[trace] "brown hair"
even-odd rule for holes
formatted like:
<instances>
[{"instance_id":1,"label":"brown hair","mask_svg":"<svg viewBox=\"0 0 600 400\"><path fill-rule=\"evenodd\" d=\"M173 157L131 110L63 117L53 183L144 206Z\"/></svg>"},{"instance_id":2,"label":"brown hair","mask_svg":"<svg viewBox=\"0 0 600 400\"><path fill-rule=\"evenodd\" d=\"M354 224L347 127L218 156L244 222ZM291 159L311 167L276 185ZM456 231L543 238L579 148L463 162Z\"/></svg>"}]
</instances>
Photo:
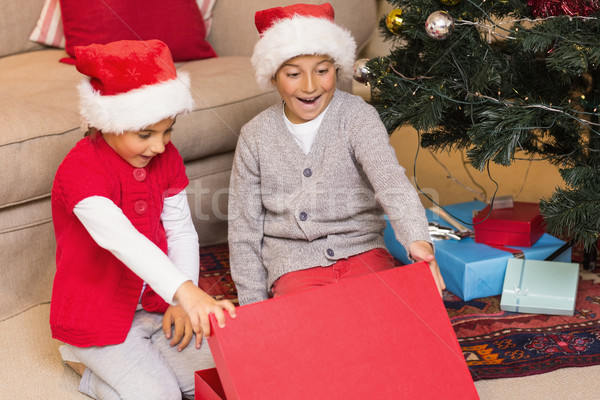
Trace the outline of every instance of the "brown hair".
<instances>
[{"instance_id":1,"label":"brown hair","mask_svg":"<svg viewBox=\"0 0 600 400\"><path fill-rule=\"evenodd\" d=\"M84 137L90 137L91 140L96 140L101 134L101 133L97 128L90 126L88 126L88 128L84 135Z\"/></svg>"}]
</instances>

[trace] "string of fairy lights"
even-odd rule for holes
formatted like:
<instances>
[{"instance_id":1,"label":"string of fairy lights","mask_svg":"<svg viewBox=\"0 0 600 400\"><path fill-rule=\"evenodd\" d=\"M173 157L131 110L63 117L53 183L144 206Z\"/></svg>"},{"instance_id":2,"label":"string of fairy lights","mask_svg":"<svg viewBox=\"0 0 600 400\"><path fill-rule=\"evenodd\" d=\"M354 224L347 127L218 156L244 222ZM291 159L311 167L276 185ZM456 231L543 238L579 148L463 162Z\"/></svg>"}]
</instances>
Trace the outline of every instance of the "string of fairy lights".
<instances>
[{"instance_id":1,"label":"string of fairy lights","mask_svg":"<svg viewBox=\"0 0 600 400\"><path fill-rule=\"evenodd\" d=\"M508 25L512 26L516 24L529 23L534 24L557 18L559 16L549 16L549 17L533 19L529 18L514 19L508 20L498 20L496 21L489 19L490 24L465 20L455 21L455 25L471 25L484 29L489 36L488 43L491 43L491 36L495 36L507 40L515 40L516 36L509 35L518 33L518 28L513 29L505 28L501 25ZM583 21L592 20L597 20L597 17L581 16L571 16L570 19L575 19ZM508 33L508 34L497 33L496 28L498 28ZM559 36L555 35L553 36L557 37ZM564 39L566 38L562 37L560 38Z\"/></svg>"}]
</instances>

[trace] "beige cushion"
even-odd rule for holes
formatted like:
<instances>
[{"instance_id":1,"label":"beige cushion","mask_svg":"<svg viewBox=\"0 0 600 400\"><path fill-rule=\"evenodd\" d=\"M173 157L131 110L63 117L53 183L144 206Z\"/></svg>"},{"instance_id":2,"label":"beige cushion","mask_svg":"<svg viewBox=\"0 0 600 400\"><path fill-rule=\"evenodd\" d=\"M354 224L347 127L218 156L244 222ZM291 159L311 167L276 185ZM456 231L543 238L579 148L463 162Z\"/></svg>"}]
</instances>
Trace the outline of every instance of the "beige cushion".
<instances>
[{"instance_id":1,"label":"beige cushion","mask_svg":"<svg viewBox=\"0 0 600 400\"><path fill-rule=\"evenodd\" d=\"M8 400L27 399L62 400L90 400L90 397L78 392L79 376L62 362L58 349L60 342L51 338L49 319L49 304L43 304L32 308L12 318L2 321L0 333L0 341L2 353L0 360L0 398Z\"/></svg>"},{"instance_id":2,"label":"beige cushion","mask_svg":"<svg viewBox=\"0 0 600 400\"><path fill-rule=\"evenodd\" d=\"M24 310L36 304L49 301L55 269L55 243L50 208L50 199L41 199L16 207L0 209L0 253L2 257L2 266L0 270L0 321Z\"/></svg>"},{"instance_id":3,"label":"beige cushion","mask_svg":"<svg viewBox=\"0 0 600 400\"><path fill-rule=\"evenodd\" d=\"M7 128L0 137L0 159L5 167L0 169L0 208L49 196L54 175L65 155L83 135L78 114L78 98L76 87L82 77L73 66L57 62L65 55L64 51L51 49L39 52L26 53L0 59L0 125ZM234 149L241 126L253 116L277 100L275 92L266 93L257 87L249 59L245 57L220 57L186 63L180 68L190 72L196 107L192 113L179 117L173 137L173 141L186 161L198 159L210 155L224 153Z\"/></svg>"},{"instance_id":4,"label":"beige cushion","mask_svg":"<svg viewBox=\"0 0 600 400\"><path fill-rule=\"evenodd\" d=\"M33 42L29 41L30 34L34 28L43 6L44 0L30 0L24 1L4 0L0 0L0 57L25 51L42 48L42 46Z\"/></svg>"},{"instance_id":5,"label":"beige cushion","mask_svg":"<svg viewBox=\"0 0 600 400\"><path fill-rule=\"evenodd\" d=\"M255 115L276 102L279 97L274 90L265 92L256 85L254 74L249 58L236 56L213 58L185 63L179 70L190 72L192 87L192 92L196 105L193 112L178 118L173 137L173 141L186 161L234 150L241 127Z\"/></svg>"}]
</instances>

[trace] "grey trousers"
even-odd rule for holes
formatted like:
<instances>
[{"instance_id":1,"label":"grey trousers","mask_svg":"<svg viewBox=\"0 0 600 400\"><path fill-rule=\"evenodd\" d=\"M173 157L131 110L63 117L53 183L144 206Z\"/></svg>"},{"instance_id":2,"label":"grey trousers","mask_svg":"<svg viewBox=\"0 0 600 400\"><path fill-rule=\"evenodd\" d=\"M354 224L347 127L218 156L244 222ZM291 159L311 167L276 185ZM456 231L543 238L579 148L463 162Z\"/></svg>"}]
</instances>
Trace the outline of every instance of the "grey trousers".
<instances>
[{"instance_id":1,"label":"grey trousers","mask_svg":"<svg viewBox=\"0 0 600 400\"><path fill-rule=\"evenodd\" d=\"M59 350L64 361L80 362L87 366L78 388L81 392L95 399L141 399L145 400L156 399L164 400L175 399L180 400L183 396L193 398L194 392L194 371L215 367L208 344L204 338L200 349L195 349L195 337L183 351L177 351L177 346L171 347L162 330L162 314L149 313L140 309L135 315L132 326L124 343L116 345L82 348L66 344L61 346Z\"/></svg>"}]
</instances>

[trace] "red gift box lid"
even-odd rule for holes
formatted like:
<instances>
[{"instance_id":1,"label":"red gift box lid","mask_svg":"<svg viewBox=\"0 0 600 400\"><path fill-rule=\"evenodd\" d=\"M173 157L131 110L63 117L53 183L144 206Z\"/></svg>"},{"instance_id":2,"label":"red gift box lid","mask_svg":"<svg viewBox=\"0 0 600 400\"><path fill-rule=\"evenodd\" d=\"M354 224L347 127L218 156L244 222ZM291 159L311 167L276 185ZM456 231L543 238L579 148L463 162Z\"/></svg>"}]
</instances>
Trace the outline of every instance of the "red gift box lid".
<instances>
[{"instance_id":1,"label":"red gift box lid","mask_svg":"<svg viewBox=\"0 0 600 400\"><path fill-rule=\"evenodd\" d=\"M473 218L473 222L475 230L479 229L514 232L530 232L539 230L543 230L544 221L540 211L538 203L520 202L514 202L514 206L510 208L494 209L490 212L490 206L488 205Z\"/></svg>"},{"instance_id":2,"label":"red gift box lid","mask_svg":"<svg viewBox=\"0 0 600 400\"><path fill-rule=\"evenodd\" d=\"M212 333L208 340L227 399L284 399L288 400L324 398L329 399L426 399L437 398L466 400L479 398L442 301L426 263L419 263L346 280L339 283L239 307L236 319L227 318L225 328L219 328L211 314Z\"/></svg>"}]
</instances>

